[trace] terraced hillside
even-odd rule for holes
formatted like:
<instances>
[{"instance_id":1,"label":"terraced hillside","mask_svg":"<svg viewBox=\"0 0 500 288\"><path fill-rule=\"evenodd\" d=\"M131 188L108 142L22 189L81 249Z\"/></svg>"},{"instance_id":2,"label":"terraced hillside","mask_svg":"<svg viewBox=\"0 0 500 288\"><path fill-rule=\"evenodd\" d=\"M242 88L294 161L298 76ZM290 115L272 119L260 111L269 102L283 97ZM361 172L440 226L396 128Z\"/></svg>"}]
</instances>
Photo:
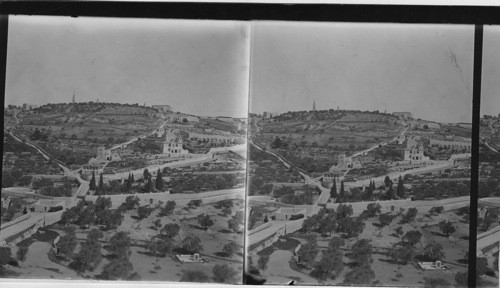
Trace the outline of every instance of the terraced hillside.
<instances>
[{"instance_id":1,"label":"terraced hillside","mask_svg":"<svg viewBox=\"0 0 500 288\"><path fill-rule=\"evenodd\" d=\"M24 139L28 139L45 149L58 159L68 164L80 165L87 162L90 157L95 156L96 150L98 146L110 147L114 144L124 142L133 137L153 130L163 121L161 113L154 109L137 105L108 103L98 103L88 102L86 103L72 103L48 104L32 110L18 112L17 117L19 122L11 128L12 132Z\"/></svg>"},{"instance_id":2,"label":"terraced hillside","mask_svg":"<svg viewBox=\"0 0 500 288\"><path fill-rule=\"evenodd\" d=\"M336 110L302 111L285 113L272 118L259 121L256 126L252 126L251 134L254 142L269 149L273 149L284 156L297 166L309 172L319 172L326 171L332 164L332 160L334 156L343 153L348 156L357 151L363 150L379 143L391 140L405 129L403 121L393 115L376 112L371 112Z\"/></svg>"}]
</instances>

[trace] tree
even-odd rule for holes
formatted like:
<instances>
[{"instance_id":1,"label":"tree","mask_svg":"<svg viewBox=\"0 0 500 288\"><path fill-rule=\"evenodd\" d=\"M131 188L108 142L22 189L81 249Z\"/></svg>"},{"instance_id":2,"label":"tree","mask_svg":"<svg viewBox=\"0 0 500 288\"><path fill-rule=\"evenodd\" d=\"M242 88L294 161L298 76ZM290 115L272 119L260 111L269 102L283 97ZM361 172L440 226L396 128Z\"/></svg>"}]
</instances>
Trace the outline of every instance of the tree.
<instances>
[{"instance_id":1,"label":"tree","mask_svg":"<svg viewBox=\"0 0 500 288\"><path fill-rule=\"evenodd\" d=\"M341 238L336 236L331 238L328 244L328 249L333 250L339 250L340 248L341 247L345 245L345 241Z\"/></svg>"},{"instance_id":2,"label":"tree","mask_svg":"<svg viewBox=\"0 0 500 288\"><path fill-rule=\"evenodd\" d=\"M108 209L104 210L102 210L98 212L97 211L96 224L105 225L104 230L116 229L119 225L120 226L123 221L123 216L118 210L112 211Z\"/></svg>"},{"instance_id":3,"label":"tree","mask_svg":"<svg viewBox=\"0 0 500 288\"><path fill-rule=\"evenodd\" d=\"M337 190L336 185L336 181L334 178L332 189L331 187L330 194L330 198L332 198L332 199L337 197Z\"/></svg>"},{"instance_id":4,"label":"tree","mask_svg":"<svg viewBox=\"0 0 500 288\"><path fill-rule=\"evenodd\" d=\"M396 261L396 264L401 264L406 265L407 263L412 261L415 255L415 252L413 247L402 246L398 245L394 245L389 252L389 254L392 260Z\"/></svg>"},{"instance_id":5,"label":"tree","mask_svg":"<svg viewBox=\"0 0 500 288\"><path fill-rule=\"evenodd\" d=\"M434 216L438 215L443 212L444 208L443 206L438 206L440 207L435 206L437 207L433 207L429 210L429 214L434 215Z\"/></svg>"},{"instance_id":6,"label":"tree","mask_svg":"<svg viewBox=\"0 0 500 288\"><path fill-rule=\"evenodd\" d=\"M394 218L395 216L388 214L382 214L380 215L379 216L379 221L381 226L385 226L390 224Z\"/></svg>"},{"instance_id":7,"label":"tree","mask_svg":"<svg viewBox=\"0 0 500 288\"><path fill-rule=\"evenodd\" d=\"M127 255L128 256L130 252L131 239L128 235L128 232L120 231L121 232L117 232L110 238L109 243L108 251L117 256L123 255Z\"/></svg>"},{"instance_id":8,"label":"tree","mask_svg":"<svg viewBox=\"0 0 500 288\"><path fill-rule=\"evenodd\" d=\"M95 172L93 170L92 173L92 177L90 181L89 186L90 190L96 191L95 190L97 189L95 176Z\"/></svg>"},{"instance_id":9,"label":"tree","mask_svg":"<svg viewBox=\"0 0 500 288\"><path fill-rule=\"evenodd\" d=\"M349 217L349 216L353 215L353 210L351 205L340 204L337 208L336 217L336 218L340 220L341 219Z\"/></svg>"},{"instance_id":10,"label":"tree","mask_svg":"<svg viewBox=\"0 0 500 288\"><path fill-rule=\"evenodd\" d=\"M197 216L198 220L198 222L206 231L210 226L214 225L214 221L212 220L208 214L201 214Z\"/></svg>"},{"instance_id":11,"label":"tree","mask_svg":"<svg viewBox=\"0 0 500 288\"><path fill-rule=\"evenodd\" d=\"M200 206L201 206L202 202L201 198L196 200L192 200L186 205L191 209L196 208Z\"/></svg>"},{"instance_id":12,"label":"tree","mask_svg":"<svg viewBox=\"0 0 500 288\"><path fill-rule=\"evenodd\" d=\"M134 196L130 195L132 196L127 196L124 203L123 202L121 206L125 208L126 210L130 210L134 209L138 206L139 206L140 199L136 196Z\"/></svg>"},{"instance_id":13,"label":"tree","mask_svg":"<svg viewBox=\"0 0 500 288\"><path fill-rule=\"evenodd\" d=\"M165 224L163 228L161 229L160 233L170 239L174 238L179 232L181 227L178 224L174 223L167 223L169 224Z\"/></svg>"},{"instance_id":14,"label":"tree","mask_svg":"<svg viewBox=\"0 0 500 288\"><path fill-rule=\"evenodd\" d=\"M436 261L442 259L445 255L443 251L442 252L443 248L440 244L436 243L430 243L425 246L423 251L426 258L432 261Z\"/></svg>"},{"instance_id":15,"label":"tree","mask_svg":"<svg viewBox=\"0 0 500 288\"><path fill-rule=\"evenodd\" d=\"M340 250L330 250L323 254L321 260L315 265L315 269L311 273L312 276L317 277L325 281L328 277L334 279L342 272L344 265L342 260L343 254Z\"/></svg>"},{"instance_id":16,"label":"tree","mask_svg":"<svg viewBox=\"0 0 500 288\"><path fill-rule=\"evenodd\" d=\"M352 245L351 250L351 258L357 262L358 266L366 265L370 265L372 261L372 246L369 239L360 239Z\"/></svg>"},{"instance_id":17,"label":"tree","mask_svg":"<svg viewBox=\"0 0 500 288\"><path fill-rule=\"evenodd\" d=\"M119 256L119 257L111 260L108 264L103 267L103 270L101 275L103 279L110 280L127 280L130 274L133 270L133 266L130 262L128 256Z\"/></svg>"},{"instance_id":18,"label":"tree","mask_svg":"<svg viewBox=\"0 0 500 288\"><path fill-rule=\"evenodd\" d=\"M262 270L266 270L267 268L267 264L269 260L269 255L260 255L257 264L259 269Z\"/></svg>"},{"instance_id":19,"label":"tree","mask_svg":"<svg viewBox=\"0 0 500 288\"><path fill-rule=\"evenodd\" d=\"M222 251L226 256L226 257L230 257L235 253L238 248L238 245L233 241L231 241L229 242L223 246Z\"/></svg>"},{"instance_id":20,"label":"tree","mask_svg":"<svg viewBox=\"0 0 500 288\"><path fill-rule=\"evenodd\" d=\"M391 200L397 198L395 197L396 195L394 189L392 185L390 185L387 190L386 194L386 198L387 200Z\"/></svg>"},{"instance_id":21,"label":"tree","mask_svg":"<svg viewBox=\"0 0 500 288\"><path fill-rule=\"evenodd\" d=\"M300 250L297 252L298 256L299 262L302 262L309 266L312 266L319 251L316 238L312 237L308 239L308 240L305 244L301 246Z\"/></svg>"},{"instance_id":22,"label":"tree","mask_svg":"<svg viewBox=\"0 0 500 288\"><path fill-rule=\"evenodd\" d=\"M387 174L385 178L384 179L385 188L386 186L387 188L391 186L392 186L393 182L389 177Z\"/></svg>"},{"instance_id":23,"label":"tree","mask_svg":"<svg viewBox=\"0 0 500 288\"><path fill-rule=\"evenodd\" d=\"M393 234L397 237L401 237L402 234L403 236L404 231L403 233L403 229L402 226L397 226L399 227L395 228L395 233Z\"/></svg>"},{"instance_id":24,"label":"tree","mask_svg":"<svg viewBox=\"0 0 500 288\"><path fill-rule=\"evenodd\" d=\"M341 203L344 202L345 198L346 194L345 196L345 191L344 182L345 181L341 180L340 192L337 200L337 203Z\"/></svg>"},{"instance_id":25,"label":"tree","mask_svg":"<svg viewBox=\"0 0 500 288\"><path fill-rule=\"evenodd\" d=\"M146 167L143 172L143 177L145 181L149 180L151 176L151 175Z\"/></svg>"},{"instance_id":26,"label":"tree","mask_svg":"<svg viewBox=\"0 0 500 288\"><path fill-rule=\"evenodd\" d=\"M183 282L191 282L204 283L209 282L210 279L208 275L201 271L185 270L184 271L183 269L182 274L180 281Z\"/></svg>"},{"instance_id":27,"label":"tree","mask_svg":"<svg viewBox=\"0 0 500 288\"><path fill-rule=\"evenodd\" d=\"M190 254L198 253L203 250L203 248L201 244L201 239L196 236L188 236L184 238L181 245L181 248L185 251Z\"/></svg>"},{"instance_id":28,"label":"tree","mask_svg":"<svg viewBox=\"0 0 500 288\"><path fill-rule=\"evenodd\" d=\"M404 199L405 197L405 189L402 177L400 176L399 175L398 183L396 191L396 194L399 198Z\"/></svg>"},{"instance_id":29,"label":"tree","mask_svg":"<svg viewBox=\"0 0 500 288\"><path fill-rule=\"evenodd\" d=\"M155 230L157 230L161 228L162 226L161 220L160 219L156 219L153 223L154 226L153 226Z\"/></svg>"},{"instance_id":30,"label":"tree","mask_svg":"<svg viewBox=\"0 0 500 288\"><path fill-rule=\"evenodd\" d=\"M19 179L19 183L17 183L21 186L29 186L33 178L32 176L26 175L24 176L23 176Z\"/></svg>"},{"instance_id":31,"label":"tree","mask_svg":"<svg viewBox=\"0 0 500 288\"><path fill-rule=\"evenodd\" d=\"M77 243L75 229L72 227L66 227L65 230L65 235L60 238L56 245L58 253L62 253L63 254L67 257L72 257L74 250L76 247Z\"/></svg>"},{"instance_id":32,"label":"tree","mask_svg":"<svg viewBox=\"0 0 500 288\"><path fill-rule=\"evenodd\" d=\"M141 219L147 218L152 213L153 209L147 206L140 206L137 211L138 211L138 217Z\"/></svg>"},{"instance_id":33,"label":"tree","mask_svg":"<svg viewBox=\"0 0 500 288\"><path fill-rule=\"evenodd\" d=\"M357 266L346 274L344 280L345 284L368 284L375 278L375 274L374 273L371 269L369 265L360 265L362 266Z\"/></svg>"},{"instance_id":34,"label":"tree","mask_svg":"<svg viewBox=\"0 0 500 288\"><path fill-rule=\"evenodd\" d=\"M422 234L420 231L416 230L409 230L402 238L402 240L406 242L410 245L413 246L419 242L421 238Z\"/></svg>"},{"instance_id":35,"label":"tree","mask_svg":"<svg viewBox=\"0 0 500 288\"><path fill-rule=\"evenodd\" d=\"M174 201L169 200L168 202L167 200L165 207L161 209L160 213L159 214L160 217L165 216L171 215L174 211L176 206L176 202Z\"/></svg>"},{"instance_id":36,"label":"tree","mask_svg":"<svg viewBox=\"0 0 500 288\"><path fill-rule=\"evenodd\" d=\"M363 211L363 214L367 216L369 218L371 218L381 213L381 205L377 203L370 203L367 205L367 209Z\"/></svg>"},{"instance_id":37,"label":"tree","mask_svg":"<svg viewBox=\"0 0 500 288\"><path fill-rule=\"evenodd\" d=\"M477 276L481 276L487 273L489 269L488 268L488 263L487 258L483 257L476 257L476 272Z\"/></svg>"},{"instance_id":38,"label":"tree","mask_svg":"<svg viewBox=\"0 0 500 288\"><path fill-rule=\"evenodd\" d=\"M143 188L144 191L148 193L154 191L154 185L151 179L152 178L149 178L146 183L146 184Z\"/></svg>"},{"instance_id":39,"label":"tree","mask_svg":"<svg viewBox=\"0 0 500 288\"><path fill-rule=\"evenodd\" d=\"M403 215L402 219L402 223L409 223L414 220L418 212L419 211L415 208L409 208L406 214Z\"/></svg>"},{"instance_id":40,"label":"tree","mask_svg":"<svg viewBox=\"0 0 500 288\"><path fill-rule=\"evenodd\" d=\"M94 210L97 212L110 208L111 208L112 204L111 199L110 197L107 198L99 196L98 197L95 202L94 206Z\"/></svg>"},{"instance_id":41,"label":"tree","mask_svg":"<svg viewBox=\"0 0 500 288\"><path fill-rule=\"evenodd\" d=\"M238 233L236 232L240 231L240 222L233 218L232 218L227 221L228 223L228 229L232 230L234 233Z\"/></svg>"},{"instance_id":42,"label":"tree","mask_svg":"<svg viewBox=\"0 0 500 288\"><path fill-rule=\"evenodd\" d=\"M363 232L365 225L364 221L360 218L359 217L355 219L351 218L345 218L340 220L339 223L338 229L339 231L347 233L347 238L357 237L358 236Z\"/></svg>"},{"instance_id":43,"label":"tree","mask_svg":"<svg viewBox=\"0 0 500 288\"><path fill-rule=\"evenodd\" d=\"M226 217L230 215L231 215L232 211L231 208L226 208L228 207L224 208L221 210L222 214ZM266 222L267 219L267 214L266 217L264 220L266 223L267 221Z\"/></svg>"},{"instance_id":44,"label":"tree","mask_svg":"<svg viewBox=\"0 0 500 288\"><path fill-rule=\"evenodd\" d=\"M99 265L102 260L101 248L101 244L97 240L102 237L102 232L98 230L94 229L89 232L87 236L87 240L83 243L79 252L75 258L75 261L70 264L72 268L81 272L84 272L88 270L92 271Z\"/></svg>"},{"instance_id":45,"label":"tree","mask_svg":"<svg viewBox=\"0 0 500 288\"><path fill-rule=\"evenodd\" d=\"M157 176L155 183L155 188L160 191L162 191L164 187L164 182L162 178L162 173L160 169L158 169Z\"/></svg>"},{"instance_id":46,"label":"tree","mask_svg":"<svg viewBox=\"0 0 500 288\"><path fill-rule=\"evenodd\" d=\"M99 184L98 189L99 187L99 191L103 191L104 187L103 176L102 172L100 175Z\"/></svg>"},{"instance_id":47,"label":"tree","mask_svg":"<svg viewBox=\"0 0 500 288\"><path fill-rule=\"evenodd\" d=\"M24 262L26 260L26 256L28 252L28 246L24 245L23 245L18 248L17 253L16 255L18 260Z\"/></svg>"},{"instance_id":48,"label":"tree","mask_svg":"<svg viewBox=\"0 0 500 288\"><path fill-rule=\"evenodd\" d=\"M443 220L439 224L440 230L448 237L453 233L457 230L456 229L451 222Z\"/></svg>"},{"instance_id":49,"label":"tree","mask_svg":"<svg viewBox=\"0 0 500 288\"><path fill-rule=\"evenodd\" d=\"M151 240L147 242L147 247L150 252L155 256L161 257L165 257L168 253L170 253L173 247L173 244L171 239L164 239L163 237L153 236Z\"/></svg>"},{"instance_id":50,"label":"tree","mask_svg":"<svg viewBox=\"0 0 500 288\"><path fill-rule=\"evenodd\" d=\"M236 277L238 273L226 264L222 264L224 265L215 265L212 270L213 275L212 280L217 283L231 283L235 284L237 281Z\"/></svg>"}]
</instances>

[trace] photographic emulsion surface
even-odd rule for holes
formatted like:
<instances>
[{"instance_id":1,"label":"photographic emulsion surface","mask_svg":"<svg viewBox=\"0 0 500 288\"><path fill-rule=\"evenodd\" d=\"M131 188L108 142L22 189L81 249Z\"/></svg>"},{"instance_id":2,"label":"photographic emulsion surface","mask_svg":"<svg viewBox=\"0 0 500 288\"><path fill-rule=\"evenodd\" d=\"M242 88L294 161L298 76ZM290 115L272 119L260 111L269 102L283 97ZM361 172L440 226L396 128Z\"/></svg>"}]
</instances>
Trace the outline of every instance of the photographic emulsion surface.
<instances>
[{"instance_id":1,"label":"photographic emulsion surface","mask_svg":"<svg viewBox=\"0 0 500 288\"><path fill-rule=\"evenodd\" d=\"M463 275L466 283L469 226L467 221L470 199L470 171L472 111L473 26L388 24L262 22L253 24L249 127L248 242L247 248L251 271L267 279L267 283L281 284L290 281L319 285L416 286L431 283L454 283L456 275Z\"/></svg>"},{"instance_id":2,"label":"photographic emulsion surface","mask_svg":"<svg viewBox=\"0 0 500 288\"><path fill-rule=\"evenodd\" d=\"M31 16L12 16L10 20L7 58L2 183L2 228L0 236L2 246L3 276L30 278L175 281L242 283L243 276L244 205L246 170L246 131L249 60L249 27L248 23L186 20L86 18Z\"/></svg>"},{"instance_id":3,"label":"photographic emulsion surface","mask_svg":"<svg viewBox=\"0 0 500 288\"><path fill-rule=\"evenodd\" d=\"M4 94L0 234L0 283L89 283L157 285L245 284L368 287L499 287L500 205L500 27L491 13L475 8L384 7L339 5L185 4L94 3L61 5L42 3L0 5L0 48Z\"/></svg>"}]
</instances>

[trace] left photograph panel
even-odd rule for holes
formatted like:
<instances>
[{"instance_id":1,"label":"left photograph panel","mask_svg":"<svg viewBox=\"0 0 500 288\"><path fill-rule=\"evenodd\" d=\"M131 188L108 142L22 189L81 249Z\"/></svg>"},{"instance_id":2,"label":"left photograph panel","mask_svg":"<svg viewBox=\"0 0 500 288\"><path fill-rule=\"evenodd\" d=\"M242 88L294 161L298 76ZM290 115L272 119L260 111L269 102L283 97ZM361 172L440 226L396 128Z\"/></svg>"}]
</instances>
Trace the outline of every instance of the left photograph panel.
<instances>
[{"instance_id":1,"label":"left photograph panel","mask_svg":"<svg viewBox=\"0 0 500 288\"><path fill-rule=\"evenodd\" d=\"M4 109L0 247L0 277L36 279L140 280L149 281L243 283L246 147L250 45L250 28L247 23L227 21L138 19L32 16L10 16L9 21Z\"/></svg>"}]
</instances>

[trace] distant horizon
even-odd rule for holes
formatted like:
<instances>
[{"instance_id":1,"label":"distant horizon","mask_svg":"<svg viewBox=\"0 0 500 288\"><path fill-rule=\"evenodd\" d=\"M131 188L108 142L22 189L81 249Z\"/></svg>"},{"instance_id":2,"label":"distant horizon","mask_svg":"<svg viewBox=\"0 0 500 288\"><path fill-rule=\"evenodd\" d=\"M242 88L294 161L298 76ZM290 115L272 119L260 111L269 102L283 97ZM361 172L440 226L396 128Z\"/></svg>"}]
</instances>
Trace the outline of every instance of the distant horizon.
<instances>
[{"instance_id":1,"label":"distant horizon","mask_svg":"<svg viewBox=\"0 0 500 288\"><path fill-rule=\"evenodd\" d=\"M251 88L250 111L257 113L268 111L280 112L305 108L311 109L314 100L317 109L335 109L339 106L344 109L403 111L412 113L415 117L445 123L470 122L472 118L472 82L474 25L430 24L360 23L345 23L260 21L254 24L252 32Z\"/></svg>"},{"instance_id":2,"label":"distant horizon","mask_svg":"<svg viewBox=\"0 0 500 288\"><path fill-rule=\"evenodd\" d=\"M237 117L220 114L221 115L210 115L194 114L176 110L172 105L168 104L147 104L144 107L144 103L140 103L116 102L98 101L100 102L89 100L91 101L77 101L73 102L76 104L81 103L104 103L109 104L132 105L139 105L136 107L140 107L153 108L152 105L167 105L171 106L171 112L174 113L180 113L188 115L206 117L219 117L242 118L248 118L246 117ZM4 108L7 109L9 105L14 105L14 106L22 108L23 104L32 105L36 105L36 108L46 105L55 104L73 104L72 100L69 102L48 102L41 104L36 104L25 102L20 105L12 104L7 104L6 102Z\"/></svg>"},{"instance_id":3,"label":"distant horizon","mask_svg":"<svg viewBox=\"0 0 500 288\"><path fill-rule=\"evenodd\" d=\"M128 102L151 105L166 103L184 113L210 116L223 115L242 117L247 114L248 96L250 23L234 21L123 18L94 17L36 16L14 15L9 17L6 72L5 104L20 105L27 103L42 105L47 102L71 102L73 93L78 101Z\"/></svg>"}]
</instances>

